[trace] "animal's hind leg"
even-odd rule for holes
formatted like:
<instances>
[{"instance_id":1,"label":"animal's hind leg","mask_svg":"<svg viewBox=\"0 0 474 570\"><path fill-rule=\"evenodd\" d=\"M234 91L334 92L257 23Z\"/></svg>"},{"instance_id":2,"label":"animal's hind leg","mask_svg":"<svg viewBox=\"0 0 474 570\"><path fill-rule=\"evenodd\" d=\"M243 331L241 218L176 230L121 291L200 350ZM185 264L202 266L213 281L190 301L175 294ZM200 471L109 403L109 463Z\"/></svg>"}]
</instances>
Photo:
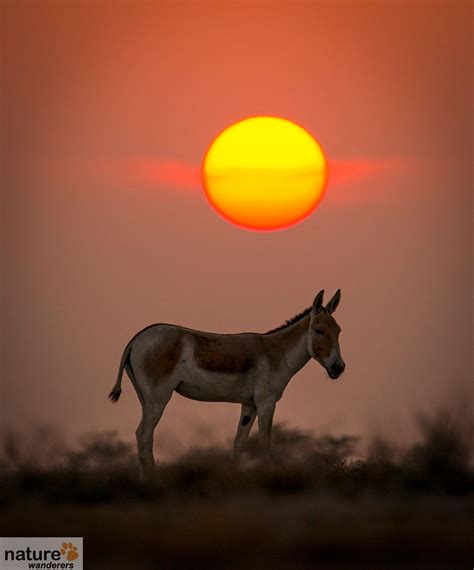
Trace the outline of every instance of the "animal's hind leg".
<instances>
[{"instance_id":1,"label":"animal's hind leg","mask_svg":"<svg viewBox=\"0 0 474 570\"><path fill-rule=\"evenodd\" d=\"M257 411L255 407L242 405L242 408L237 431L234 441L233 456L234 463L237 465L244 445L247 440L253 424L255 420Z\"/></svg>"},{"instance_id":2,"label":"animal's hind leg","mask_svg":"<svg viewBox=\"0 0 474 570\"><path fill-rule=\"evenodd\" d=\"M145 401L144 396L136 381L133 371L129 362L126 362L125 367L125 369L136 392L142 407L145 405Z\"/></svg>"},{"instance_id":3,"label":"animal's hind leg","mask_svg":"<svg viewBox=\"0 0 474 570\"><path fill-rule=\"evenodd\" d=\"M155 462L153 454L153 435L156 427L172 394L168 398L155 403L146 403L143 407L143 412L142 419L136 431L137 443L141 477L148 480L155 472Z\"/></svg>"}]
</instances>

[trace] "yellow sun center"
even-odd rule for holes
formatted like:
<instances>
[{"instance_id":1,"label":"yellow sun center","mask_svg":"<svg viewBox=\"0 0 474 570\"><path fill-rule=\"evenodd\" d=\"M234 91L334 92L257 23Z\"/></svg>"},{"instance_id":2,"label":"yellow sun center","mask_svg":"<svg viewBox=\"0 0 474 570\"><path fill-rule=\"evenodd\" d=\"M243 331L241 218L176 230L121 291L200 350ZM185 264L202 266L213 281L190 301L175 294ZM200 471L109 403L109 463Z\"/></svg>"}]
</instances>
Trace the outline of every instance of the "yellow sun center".
<instances>
[{"instance_id":1,"label":"yellow sun center","mask_svg":"<svg viewBox=\"0 0 474 570\"><path fill-rule=\"evenodd\" d=\"M228 127L213 141L204 158L202 169L202 179L206 195L213 206L225 219L243 227L259 230L272 230L287 227L305 218L316 208L324 193L327 177L327 162L320 146L306 130L292 122L278 117L259 116L243 120Z\"/></svg>"}]
</instances>

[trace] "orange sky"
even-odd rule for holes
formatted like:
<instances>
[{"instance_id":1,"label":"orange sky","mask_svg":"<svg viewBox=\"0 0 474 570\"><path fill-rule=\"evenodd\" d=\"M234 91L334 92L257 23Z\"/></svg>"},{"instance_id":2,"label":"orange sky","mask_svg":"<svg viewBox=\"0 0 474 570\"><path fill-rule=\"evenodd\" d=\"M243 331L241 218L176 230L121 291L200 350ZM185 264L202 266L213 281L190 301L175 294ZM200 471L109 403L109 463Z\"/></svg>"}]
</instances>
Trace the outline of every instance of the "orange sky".
<instances>
[{"instance_id":1,"label":"orange sky","mask_svg":"<svg viewBox=\"0 0 474 570\"><path fill-rule=\"evenodd\" d=\"M276 419L311 430L377 431L408 437L414 414L466 393L472 374L471 344L471 230L469 98L470 9L468 2L367 2L281 3L1 3L2 25L2 258L2 419L6 426L21 429L39 422L59 424L68 435L95 429L116 429L131 439L139 418L139 404L127 380L123 399L116 408L106 403L124 345L137 330L153 322L172 322L210 331L268 330L307 306L321 287L331 294L340 286L343 299L336 315L343 329L340 348L348 367L342 381L332 384L315 362L309 364L291 383L277 409ZM275 233L246 232L225 222L212 210L193 178L209 142L226 126L248 115L280 115L306 127L323 144L331 169L327 194L313 216L295 228ZM175 395L158 429L157 443L171 452L199 437L223 439L231 435L240 412L235 405L194 403Z\"/></svg>"}]
</instances>

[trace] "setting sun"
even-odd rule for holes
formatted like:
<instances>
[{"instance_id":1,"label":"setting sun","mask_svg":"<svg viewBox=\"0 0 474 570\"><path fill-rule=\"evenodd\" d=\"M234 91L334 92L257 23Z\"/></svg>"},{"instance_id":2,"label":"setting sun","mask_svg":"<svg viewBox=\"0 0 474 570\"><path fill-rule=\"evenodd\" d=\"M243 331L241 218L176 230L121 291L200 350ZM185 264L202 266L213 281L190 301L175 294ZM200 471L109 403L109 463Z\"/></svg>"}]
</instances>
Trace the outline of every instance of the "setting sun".
<instances>
[{"instance_id":1,"label":"setting sun","mask_svg":"<svg viewBox=\"0 0 474 570\"><path fill-rule=\"evenodd\" d=\"M316 208L324 193L327 177L327 162L320 146L306 130L292 122L278 117L261 116L246 119L236 123L225 129L211 144L204 158L202 169L202 179L206 195L213 206L226 220L243 227L256 230L273 230L288 227L305 218Z\"/></svg>"}]
</instances>

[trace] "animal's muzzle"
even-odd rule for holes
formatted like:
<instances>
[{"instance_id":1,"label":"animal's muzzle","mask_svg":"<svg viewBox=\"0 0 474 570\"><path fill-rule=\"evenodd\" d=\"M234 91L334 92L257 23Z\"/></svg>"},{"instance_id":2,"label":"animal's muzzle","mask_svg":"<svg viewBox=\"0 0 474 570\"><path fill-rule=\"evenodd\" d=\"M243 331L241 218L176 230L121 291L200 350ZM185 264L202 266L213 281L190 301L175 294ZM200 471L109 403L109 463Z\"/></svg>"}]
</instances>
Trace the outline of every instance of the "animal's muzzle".
<instances>
[{"instance_id":1,"label":"animal's muzzle","mask_svg":"<svg viewBox=\"0 0 474 570\"><path fill-rule=\"evenodd\" d=\"M343 372L345 368L345 364L342 362L335 362L331 367L327 369L328 375L329 375L331 379L337 379Z\"/></svg>"}]
</instances>

